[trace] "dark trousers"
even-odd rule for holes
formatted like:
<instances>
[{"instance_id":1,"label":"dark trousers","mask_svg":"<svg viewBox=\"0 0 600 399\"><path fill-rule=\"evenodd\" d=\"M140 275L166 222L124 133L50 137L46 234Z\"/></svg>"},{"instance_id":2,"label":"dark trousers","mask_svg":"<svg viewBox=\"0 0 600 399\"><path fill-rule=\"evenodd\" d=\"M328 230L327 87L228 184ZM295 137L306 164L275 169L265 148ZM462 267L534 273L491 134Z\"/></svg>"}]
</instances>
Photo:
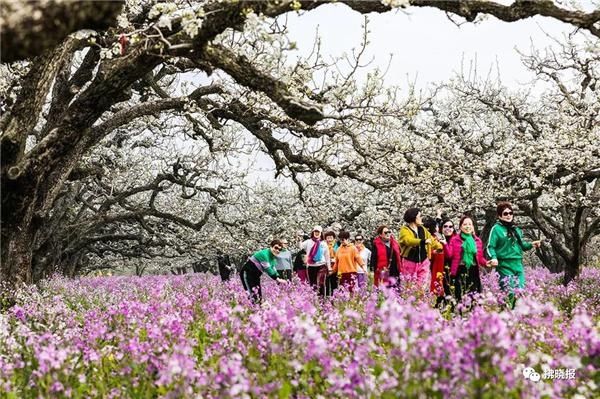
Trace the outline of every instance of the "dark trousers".
<instances>
[{"instance_id":1,"label":"dark trousers","mask_svg":"<svg viewBox=\"0 0 600 399\"><path fill-rule=\"evenodd\" d=\"M228 265L223 264L219 264L218 267L219 273L222 281L225 282L229 280L232 270L230 269Z\"/></svg>"},{"instance_id":2,"label":"dark trousers","mask_svg":"<svg viewBox=\"0 0 600 399\"><path fill-rule=\"evenodd\" d=\"M313 287L317 287L319 284L318 278L319 276L319 271L324 267L326 268L326 266L309 266L307 268L309 284Z\"/></svg>"},{"instance_id":3,"label":"dark trousers","mask_svg":"<svg viewBox=\"0 0 600 399\"><path fill-rule=\"evenodd\" d=\"M481 293L482 289L480 277L479 272L479 268L476 263L467 270L465 265L460 265L457 274L453 279L454 284L455 288L455 296L458 302L460 302L462 298L466 293L470 294L477 293Z\"/></svg>"},{"instance_id":4,"label":"dark trousers","mask_svg":"<svg viewBox=\"0 0 600 399\"><path fill-rule=\"evenodd\" d=\"M319 295L324 296L331 291L329 278L328 277L328 269L326 265L320 266L308 266L308 276L310 285L316 290L318 291Z\"/></svg>"},{"instance_id":5,"label":"dark trousers","mask_svg":"<svg viewBox=\"0 0 600 399\"><path fill-rule=\"evenodd\" d=\"M254 303L259 303L262 299L262 294L261 290L260 277L262 273L251 261L247 261L242 268L240 272L241 281L245 291L247 292Z\"/></svg>"},{"instance_id":6,"label":"dark trousers","mask_svg":"<svg viewBox=\"0 0 600 399\"><path fill-rule=\"evenodd\" d=\"M321 295L325 296L329 296L333 295L333 293L338 287L339 286L337 273L335 273L327 276L323 294Z\"/></svg>"}]
</instances>

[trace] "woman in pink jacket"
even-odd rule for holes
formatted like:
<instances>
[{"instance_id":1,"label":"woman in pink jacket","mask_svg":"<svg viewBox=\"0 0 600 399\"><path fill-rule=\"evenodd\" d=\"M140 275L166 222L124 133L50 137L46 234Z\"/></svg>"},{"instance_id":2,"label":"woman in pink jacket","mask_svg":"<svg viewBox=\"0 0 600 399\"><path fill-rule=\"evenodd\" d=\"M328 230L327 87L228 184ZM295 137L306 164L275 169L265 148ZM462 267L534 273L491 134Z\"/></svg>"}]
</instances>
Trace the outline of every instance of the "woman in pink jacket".
<instances>
[{"instance_id":1,"label":"woman in pink jacket","mask_svg":"<svg viewBox=\"0 0 600 399\"><path fill-rule=\"evenodd\" d=\"M483 245L481 239L475 235L473 220L468 216L464 215L460 220L459 227L460 232L452 237L449 243L444 247L445 255L450 261L450 274L452 283L455 288L455 298L460 301L465 292L471 293L481 293L481 283L479 271L479 266L483 267L489 265L483 254Z\"/></svg>"}]
</instances>

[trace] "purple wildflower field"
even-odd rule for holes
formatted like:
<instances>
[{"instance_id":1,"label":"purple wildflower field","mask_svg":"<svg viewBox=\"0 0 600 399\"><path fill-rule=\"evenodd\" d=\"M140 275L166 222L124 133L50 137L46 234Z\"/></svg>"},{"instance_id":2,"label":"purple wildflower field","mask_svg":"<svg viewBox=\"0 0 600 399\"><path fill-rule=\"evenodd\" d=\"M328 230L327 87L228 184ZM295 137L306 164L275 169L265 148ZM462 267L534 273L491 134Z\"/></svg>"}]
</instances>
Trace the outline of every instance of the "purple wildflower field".
<instances>
[{"instance_id":1,"label":"purple wildflower field","mask_svg":"<svg viewBox=\"0 0 600 399\"><path fill-rule=\"evenodd\" d=\"M352 294L339 289L334 297L323 301L307 286L299 282L279 285L263 277L263 303L255 306L248 299L237 278L224 284L215 276L204 274L173 276L79 278L74 280L55 278L16 293L16 304L4 304L0 319L0 393L7 398L262 398L464 398L468 397L491 398L587 398L598 397L600 358L600 292L600 269L588 268L566 288L560 284L561 277L540 268L527 270L527 291L520 294L515 310L506 310L494 273L482 276L484 291L477 306L462 315L432 308L433 298L426 295L411 295L409 290L366 290ZM546 374L538 382L523 376L524 367L531 367L541 375L545 369L575 369L571 378L551 378Z\"/></svg>"}]
</instances>

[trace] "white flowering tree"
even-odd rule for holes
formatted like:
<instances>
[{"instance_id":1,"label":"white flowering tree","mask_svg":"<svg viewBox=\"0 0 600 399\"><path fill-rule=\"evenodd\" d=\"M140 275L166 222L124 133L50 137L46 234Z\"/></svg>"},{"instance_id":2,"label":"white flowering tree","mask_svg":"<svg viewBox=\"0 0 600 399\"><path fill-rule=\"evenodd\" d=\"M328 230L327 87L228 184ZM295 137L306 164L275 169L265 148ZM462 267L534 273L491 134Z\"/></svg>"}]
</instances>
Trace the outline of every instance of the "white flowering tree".
<instances>
[{"instance_id":1,"label":"white flowering tree","mask_svg":"<svg viewBox=\"0 0 600 399\"><path fill-rule=\"evenodd\" d=\"M186 258L190 264L196 252L197 236L207 224L218 206L226 201L228 191L242 184L243 173L226 168L225 147L199 148L196 141L183 138L180 130L167 126L169 119L146 122L139 134L119 130L102 141L88 156L84 157L66 182L49 218L39 231L33 244L32 271L35 279L57 271L70 276L85 269L111 268L116 259ZM177 151L173 146L187 143L185 150Z\"/></svg>"},{"instance_id":2,"label":"white flowering tree","mask_svg":"<svg viewBox=\"0 0 600 399\"><path fill-rule=\"evenodd\" d=\"M152 117L170 116L175 123L186 122L184 130L191 132L209 151L220 139L222 132L235 125L254 137L272 158L279 173L288 172L295 180L299 174L322 170L328 175L358 178L384 189L388 176L360 174L370 162L358 133L363 129L374 131L379 127L368 127L382 112L375 114L371 120L364 118L375 107L356 96L357 103L346 103L344 94L353 88L352 73L340 74L325 86L313 84L310 78L320 67L299 62L294 68L278 62L292 46L272 19L289 11L315 8L329 1L226 1L176 1L165 3L141 0L127 1L116 26L65 36L54 48L49 40L25 55L5 56L10 62L35 53L40 56L17 64L3 65L3 116L0 123L2 213L1 280L16 282L32 282L33 242L43 242L41 229L54 217L68 182L82 177L82 163L109 135L128 134L131 126ZM564 7L551 2L518 1L509 6L487 1L464 1L448 2L412 0L410 6L434 7L472 21L480 14L489 14L508 22L539 15L560 20L599 36L597 11L589 13ZM5 36L26 37L40 26L49 37L47 24L16 24L21 8L3 8L2 54L10 54L19 43L5 42ZM359 13L384 12L399 6L409 6L407 1L341 1ZM48 21L59 2L42 2L33 15L36 21ZM363 162L352 159L331 160L349 141ZM126 208L117 198L127 197L131 190L124 185L108 193L107 201ZM403 111L400 104L382 102L376 108L399 114L413 112L414 106ZM168 179L176 179L181 170L194 174L192 167L172 168ZM64 21L78 21L81 15L67 10L63 16ZM85 25L74 24L55 33L59 36ZM322 148L324 152L315 157L305 150ZM151 193L162 192L162 183L157 183ZM199 190L203 184L194 181L192 190ZM394 145L384 150L394 151ZM370 92L367 86L361 93Z\"/></svg>"},{"instance_id":3,"label":"white flowering tree","mask_svg":"<svg viewBox=\"0 0 600 399\"><path fill-rule=\"evenodd\" d=\"M341 168L356 172L352 179L333 179L325 175L297 178L301 196L313 215L328 215L319 220L337 220L350 229L366 228L368 233L377 223L399 221L405 208L417 206L433 216L436 208L444 208L456 217L464 212L471 213L484 221L483 237L496 220L495 203L500 200L510 200L518 206L519 220L531 239L546 238L547 242L537 252L538 257L553 270L565 270L565 284L578 274L586 250L600 233L600 153L597 144L600 140L600 103L597 92L600 67L600 50L597 41L585 35L574 35L563 43L557 41L554 47L522 56L523 62L531 72L532 80L527 90L518 91L505 88L500 79L480 78L472 71L465 71L451 82L434 89L432 94L423 98L410 97L394 108L393 95L380 98L374 93L384 92L378 76L371 76L363 88L354 88L343 97L348 104L364 96L379 104L375 114L361 115L359 123L348 122L360 135L346 134L345 141L328 143L315 155ZM369 183L362 188L355 179Z\"/></svg>"},{"instance_id":4,"label":"white flowering tree","mask_svg":"<svg viewBox=\"0 0 600 399\"><path fill-rule=\"evenodd\" d=\"M412 140L405 143L405 147L413 147L410 156L396 153L392 157L396 163L413 166L396 178L402 190L426 205L443 204L444 208L484 215L493 223L495 218L493 204L503 199L516 203L524 222L532 221L535 233L549 239L553 253L565 266L565 284L578 274L584 250L593 238L600 234L600 146L600 99L597 88L600 81L600 48L596 40L576 35L565 43L523 57L523 61L532 73L532 81L526 90L512 91L504 87L500 80L482 79L466 71L452 82L438 88L433 98L423 103L418 116L404 127L412 133Z\"/></svg>"}]
</instances>

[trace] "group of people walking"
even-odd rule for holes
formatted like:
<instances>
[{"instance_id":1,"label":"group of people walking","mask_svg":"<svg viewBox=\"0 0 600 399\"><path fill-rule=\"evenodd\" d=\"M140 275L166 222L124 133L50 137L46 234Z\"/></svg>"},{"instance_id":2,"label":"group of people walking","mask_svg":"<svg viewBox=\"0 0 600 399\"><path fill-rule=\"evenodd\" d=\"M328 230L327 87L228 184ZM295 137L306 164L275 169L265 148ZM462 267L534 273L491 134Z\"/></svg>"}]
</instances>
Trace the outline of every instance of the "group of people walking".
<instances>
[{"instance_id":1,"label":"group of people walking","mask_svg":"<svg viewBox=\"0 0 600 399\"><path fill-rule=\"evenodd\" d=\"M437 305L445 304L447 299L453 295L458 302L467 294L481 293L480 267L495 268L500 280L500 287L508 293L508 303L514 308L514 290L526 286L523 265L523 252L540 246L540 241L526 242L521 231L514 223L513 206L508 202L500 202L497 206L497 223L492 227L485 249L481 239L476 235L474 219L466 214L460 218L457 230L451 219L442 217L439 211L436 218L424 218L419 208L409 208L404 214L404 223L396 239L388 225L379 226L369 248L365 244L365 236L358 234L351 240L350 233L342 230L339 224L334 224L330 230L323 232L322 226L315 226L309 235L298 242L299 251L293 256L285 239L272 240L269 247L256 252L249 258L240 271L242 283L255 302L261 300L260 276L264 273L279 282L291 280L293 274L313 287L323 296L330 296L339 285L343 285L351 292L366 285L369 271L373 272L373 283L375 287L385 286L402 287L414 286L418 289L429 290L437 296Z\"/></svg>"}]
</instances>

